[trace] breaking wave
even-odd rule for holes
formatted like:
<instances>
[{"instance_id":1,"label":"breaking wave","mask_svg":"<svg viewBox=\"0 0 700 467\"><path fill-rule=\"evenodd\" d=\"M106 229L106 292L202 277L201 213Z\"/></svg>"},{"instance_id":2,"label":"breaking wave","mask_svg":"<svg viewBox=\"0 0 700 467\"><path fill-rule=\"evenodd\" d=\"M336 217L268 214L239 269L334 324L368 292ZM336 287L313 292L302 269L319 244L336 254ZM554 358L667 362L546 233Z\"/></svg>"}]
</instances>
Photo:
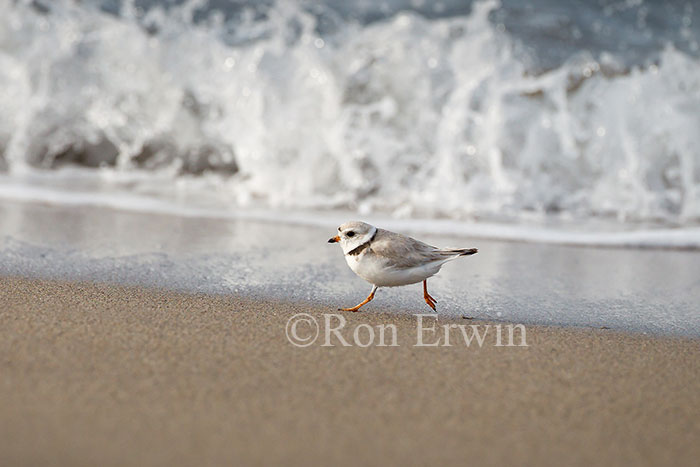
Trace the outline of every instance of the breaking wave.
<instances>
[{"instance_id":1,"label":"breaking wave","mask_svg":"<svg viewBox=\"0 0 700 467\"><path fill-rule=\"evenodd\" d=\"M0 0L0 165L8 178L19 180L34 172L53 172L59 179L65 167L82 167L97 178L145 192L160 192L195 200L206 197L228 207L348 209L397 217L500 221L609 218L621 222L691 226L700 223L700 66L693 37L685 49L670 41L633 64L621 53L580 49L545 67L497 16L505 7L495 1L485 1L451 15L432 15L402 7L371 21L349 17L322 3L279 2L223 12L197 0L167 7L123 2L116 11L66 0L51 2ZM559 43L550 37L538 47L556 49Z\"/></svg>"}]
</instances>

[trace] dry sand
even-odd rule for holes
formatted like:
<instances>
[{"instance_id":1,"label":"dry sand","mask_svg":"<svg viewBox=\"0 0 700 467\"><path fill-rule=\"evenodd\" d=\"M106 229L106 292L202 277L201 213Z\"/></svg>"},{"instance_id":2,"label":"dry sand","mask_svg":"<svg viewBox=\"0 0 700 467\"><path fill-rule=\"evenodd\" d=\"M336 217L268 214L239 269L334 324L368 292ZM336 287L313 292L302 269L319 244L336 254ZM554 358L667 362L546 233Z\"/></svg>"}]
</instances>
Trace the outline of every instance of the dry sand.
<instances>
[{"instance_id":1,"label":"dry sand","mask_svg":"<svg viewBox=\"0 0 700 467\"><path fill-rule=\"evenodd\" d=\"M416 323L414 317L372 312L345 314L350 328L359 323L397 325L399 347L293 347L284 335L287 318L301 311L317 316L333 310L299 304L249 301L232 297L213 297L125 287L5 278L0 281L0 465L351 465L403 464L408 465L468 464L563 465L697 465L700 450L700 340L623 334L604 330L527 326L527 347L496 347L489 338L483 346L415 348ZM463 320L457 324L486 324Z\"/></svg>"}]
</instances>

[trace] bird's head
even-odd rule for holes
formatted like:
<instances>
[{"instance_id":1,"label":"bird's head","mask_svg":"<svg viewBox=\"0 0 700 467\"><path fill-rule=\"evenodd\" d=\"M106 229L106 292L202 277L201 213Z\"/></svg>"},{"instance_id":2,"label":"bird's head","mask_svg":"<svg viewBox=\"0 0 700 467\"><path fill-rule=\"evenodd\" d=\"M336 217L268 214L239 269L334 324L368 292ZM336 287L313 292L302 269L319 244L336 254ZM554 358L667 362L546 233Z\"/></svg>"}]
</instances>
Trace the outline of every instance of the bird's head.
<instances>
[{"instance_id":1,"label":"bird's head","mask_svg":"<svg viewBox=\"0 0 700 467\"><path fill-rule=\"evenodd\" d=\"M328 240L328 243L340 243L343 251L346 254L354 249L370 240L376 232L376 227L366 223L358 221L352 221L343 224L338 227L338 235L335 236Z\"/></svg>"}]
</instances>

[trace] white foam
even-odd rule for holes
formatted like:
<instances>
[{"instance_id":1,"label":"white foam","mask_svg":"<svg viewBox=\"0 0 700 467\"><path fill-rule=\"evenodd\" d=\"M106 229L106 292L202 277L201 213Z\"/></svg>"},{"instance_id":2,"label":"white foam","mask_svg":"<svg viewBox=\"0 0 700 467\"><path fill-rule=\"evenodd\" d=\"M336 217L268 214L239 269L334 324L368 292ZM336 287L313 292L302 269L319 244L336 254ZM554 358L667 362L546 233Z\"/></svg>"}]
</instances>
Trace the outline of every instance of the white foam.
<instances>
[{"instance_id":1,"label":"white foam","mask_svg":"<svg viewBox=\"0 0 700 467\"><path fill-rule=\"evenodd\" d=\"M541 75L532 75L512 39L487 19L499 3L492 1L478 3L469 17L430 19L406 12L369 25L340 21L332 33L321 35L317 27L318 18L293 2L280 2L265 15L245 19L234 26L216 21L192 23L192 2L172 10L152 9L145 18L135 18L133 8L116 17L71 1L53 1L46 15L26 2L3 1L0 22L0 149L10 177L20 178L31 167L53 168L60 157L85 165L104 165L100 177L131 178L136 193L170 190L186 173L207 169L224 175L201 178L199 196L206 199L212 190L239 210L261 205L277 209L344 209L391 218L457 218L455 225L502 238L550 238L523 228L508 228L508 235L474 220L520 222L556 217L571 221L594 218L694 226L700 219L700 62L669 45L652 66L625 70L612 55L596 61L584 53ZM610 244L664 244L663 234L616 234L604 241ZM590 243L588 233L568 235L571 243ZM150 207L150 198L140 197L138 202Z\"/></svg>"},{"instance_id":2,"label":"white foam","mask_svg":"<svg viewBox=\"0 0 700 467\"><path fill-rule=\"evenodd\" d=\"M208 204L194 204L172 198L168 199L136 194L130 191L117 188L99 191L89 187L91 176L82 179L73 171L69 171L64 179L72 178L73 182L66 181L63 188L55 186L55 180L51 180L52 186L46 186L48 179L39 176L32 179L32 183L18 182L5 176L0 176L0 199L70 206L94 206L136 212L219 219L243 219L291 224L328 227L330 232L343 222L359 217L357 213L337 210L325 211L240 208L232 209L210 199ZM655 248L700 250L700 227L639 229L628 231L615 231L594 229L589 225L574 223L555 227L439 219L398 219L374 215L361 216L364 221L395 231L479 238L495 240L561 244L565 245L640 248Z\"/></svg>"}]
</instances>

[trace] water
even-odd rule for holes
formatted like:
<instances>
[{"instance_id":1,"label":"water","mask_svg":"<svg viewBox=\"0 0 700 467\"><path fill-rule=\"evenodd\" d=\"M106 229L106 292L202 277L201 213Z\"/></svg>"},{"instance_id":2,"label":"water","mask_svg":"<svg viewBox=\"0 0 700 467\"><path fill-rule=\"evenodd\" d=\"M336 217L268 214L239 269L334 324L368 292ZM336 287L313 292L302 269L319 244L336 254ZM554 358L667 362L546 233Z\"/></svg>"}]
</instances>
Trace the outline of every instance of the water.
<instances>
[{"instance_id":1,"label":"water","mask_svg":"<svg viewBox=\"0 0 700 467\"><path fill-rule=\"evenodd\" d=\"M700 247L700 60L700 9L691 2L638 0L588 2L536 1L431 2L413 1L369 2L157 2L0 0L0 195L7 198L114 205L124 208L230 213L302 213L296 219L350 212L356 217L404 220L438 231L451 221L455 231L506 224L493 236L583 243ZM636 233L621 240L605 243L609 231ZM583 229L589 232L574 242L569 232Z\"/></svg>"},{"instance_id":2,"label":"water","mask_svg":"<svg viewBox=\"0 0 700 467\"><path fill-rule=\"evenodd\" d=\"M271 218L266 222L244 220L146 214L100 207L47 206L42 204L0 201L0 275L115 283L167 289L311 303L326 307L328 312L359 303L369 293L371 286L348 269L339 246L326 243L336 229L301 225L287 225ZM431 294L437 298L440 318L472 317L476 319L529 324L576 326L669 335L700 337L700 260L700 252L648 249L608 249L492 241L448 235L422 234L418 238L437 246L478 247L480 253L450 262L428 281ZM374 301L365 308L366 313L388 311L407 315L432 311L423 300L421 283L402 287L380 289Z\"/></svg>"}]
</instances>

